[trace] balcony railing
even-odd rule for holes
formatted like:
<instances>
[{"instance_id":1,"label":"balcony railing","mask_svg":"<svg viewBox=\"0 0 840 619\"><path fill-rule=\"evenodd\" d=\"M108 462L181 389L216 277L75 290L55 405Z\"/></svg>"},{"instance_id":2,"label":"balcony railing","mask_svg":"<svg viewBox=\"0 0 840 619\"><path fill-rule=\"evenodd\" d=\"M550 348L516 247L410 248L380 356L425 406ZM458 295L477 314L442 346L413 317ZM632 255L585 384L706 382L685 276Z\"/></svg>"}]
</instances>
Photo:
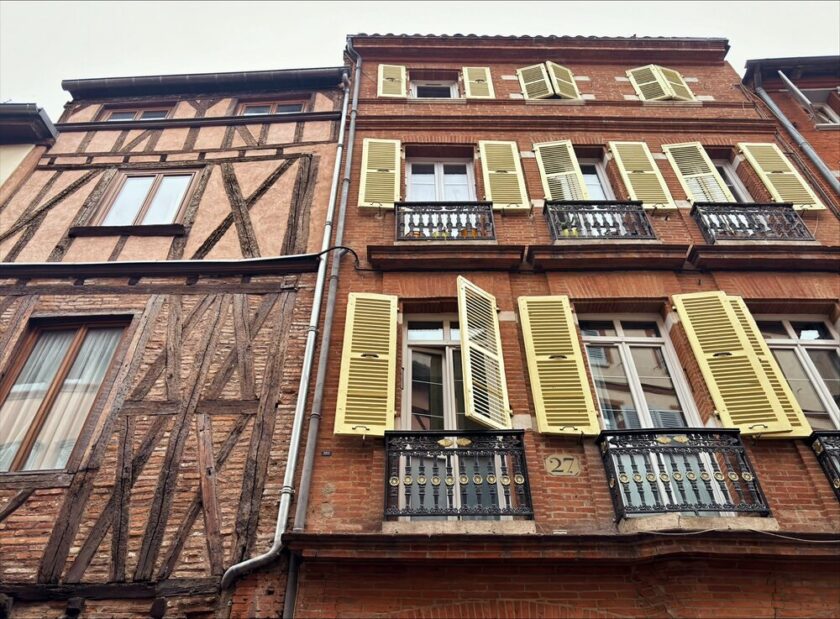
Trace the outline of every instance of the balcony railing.
<instances>
[{"instance_id":1,"label":"balcony railing","mask_svg":"<svg viewBox=\"0 0 840 619\"><path fill-rule=\"evenodd\" d=\"M579 239L601 239L646 240L656 238L641 202L593 201L545 201L544 213L554 240Z\"/></svg>"},{"instance_id":2,"label":"balcony railing","mask_svg":"<svg viewBox=\"0 0 840 619\"><path fill-rule=\"evenodd\" d=\"M840 431L821 431L812 434L810 439L812 448L828 479L837 497L840 502Z\"/></svg>"},{"instance_id":3,"label":"balcony railing","mask_svg":"<svg viewBox=\"0 0 840 619\"><path fill-rule=\"evenodd\" d=\"M533 512L523 442L523 432L515 429L481 432L451 431L386 432L385 518L392 519L403 516L418 517L481 517L485 519L497 519L502 516L533 517Z\"/></svg>"},{"instance_id":4,"label":"balcony railing","mask_svg":"<svg viewBox=\"0 0 840 619\"><path fill-rule=\"evenodd\" d=\"M811 241L815 239L791 204L694 203L691 213L698 224L708 245L719 241Z\"/></svg>"},{"instance_id":5,"label":"balcony railing","mask_svg":"<svg viewBox=\"0 0 840 619\"><path fill-rule=\"evenodd\" d=\"M629 516L679 512L706 515L725 513L739 513L755 515L768 515L770 511L736 429L686 429L682 431L651 429L604 431L598 438L617 519Z\"/></svg>"},{"instance_id":6,"label":"balcony railing","mask_svg":"<svg viewBox=\"0 0 840 619\"><path fill-rule=\"evenodd\" d=\"M397 202L395 206L396 220L396 240L401 241L419 240L440 241L458 241L495 240L495 233L492 202Z\"/></svg>"}]
</instances>

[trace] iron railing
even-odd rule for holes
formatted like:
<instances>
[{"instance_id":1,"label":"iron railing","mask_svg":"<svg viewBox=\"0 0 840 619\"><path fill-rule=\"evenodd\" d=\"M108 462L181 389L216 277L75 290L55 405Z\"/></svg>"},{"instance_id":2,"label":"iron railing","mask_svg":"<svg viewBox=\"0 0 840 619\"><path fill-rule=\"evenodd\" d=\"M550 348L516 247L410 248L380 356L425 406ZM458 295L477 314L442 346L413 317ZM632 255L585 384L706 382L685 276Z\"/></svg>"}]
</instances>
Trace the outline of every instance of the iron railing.
<instances>
[{"instance_id":1,"label":"iron railing","mask_svg":"<svg viewBox=\"0 0 840 619\"><path fill-rule=\"evenodd\" d=\"M491 202L399 202L395 204L396 236L397 241L423 240L436 241L457 241L496 240L492 204Z\"/></svg>"},{"instance_id":2,"label":"iron railing","mask_svg":"<svg viewBox=\"0 0 840 619\"><path fill-rule=\"evenodd\" d=\"M770 511L740 439L738 429L700 429L688 428L683 430L662 429L603 431L598 439L617 519L628 516L678 512L705 515L721 513L742 513L754 515L768 515Z\"/></svg>"},{"instance_id":3,"label":"iron railing","mask_svg":"<svg viewBox=\"0 0 840 619\"><path fill-rule=\"evenodd\" d=\"M641 202L615 201L545 201L544 213L554 240L579 239L598 239L647 240L656 238Z\"/></svg>"},{"instance_id":4,"label":"iron railing","mask_svg":"<svg viewBox=\"0 0 840 619\"><path fill-rule=\"evenodd\" d=\"M819 431L812 434L810 438L810 444L830 483L839 502L840 500L840 431Z\"/></svg>"},{"instance_id":5,"label":"iron railing","mask_svg":"<svg viewBox=\"0 0 840 619\"><path fill-rule=\"evenodd\" d=\"M791 204L772 203L767 204L713 203L694 203L691 213L697 222L707 243L712 244L718 241L811 241L815 239Z\"/></svg>"},{"instance_id":6,"label":"iron railing","mask_svg":"<svg viewBox=\"0 0 840 619\"><path fill-rule=\"evenodd\" d=\"M495 519L504 516L532 518L533 512L523 442L524 432L517 430L489 430L485 432L451 431L386 432L385 518L392 519L403 516L418 517L480 517Z\"/></svg>"}]
</instances>

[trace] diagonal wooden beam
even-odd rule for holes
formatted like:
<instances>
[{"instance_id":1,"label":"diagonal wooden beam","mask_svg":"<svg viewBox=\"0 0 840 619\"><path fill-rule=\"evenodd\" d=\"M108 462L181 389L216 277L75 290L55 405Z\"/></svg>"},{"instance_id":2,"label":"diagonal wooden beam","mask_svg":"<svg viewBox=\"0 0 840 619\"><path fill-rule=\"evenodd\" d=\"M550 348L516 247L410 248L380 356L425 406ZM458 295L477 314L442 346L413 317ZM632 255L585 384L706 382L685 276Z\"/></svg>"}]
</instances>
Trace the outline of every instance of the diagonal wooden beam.
<instances>
[{"instance_id":1,"label":"diagonal wooden beam","mask_svg":"<svg viewBox=\"0 0 840 619\"><path fill-rule=\"evenodd\" d=\"M249 213L249 208L241 192L240 186L231 163L224 163L220 165L224 188L229 202L243 257L247 258L260 257L260 252L258 242Z\"/></svg>"},{"instance_id":2,"label":"diagonal wooden beam","mask_svg":"<svg viewBox=\"0 0 840 619\"><path fill-rule=\"evenodd\" d=\"M34 492L34 488L26 488L28 489L23 489L9 499L0 511L0 522L2 522L15 511L24 504L29 497Z\"/></svg>"}]
</instances>

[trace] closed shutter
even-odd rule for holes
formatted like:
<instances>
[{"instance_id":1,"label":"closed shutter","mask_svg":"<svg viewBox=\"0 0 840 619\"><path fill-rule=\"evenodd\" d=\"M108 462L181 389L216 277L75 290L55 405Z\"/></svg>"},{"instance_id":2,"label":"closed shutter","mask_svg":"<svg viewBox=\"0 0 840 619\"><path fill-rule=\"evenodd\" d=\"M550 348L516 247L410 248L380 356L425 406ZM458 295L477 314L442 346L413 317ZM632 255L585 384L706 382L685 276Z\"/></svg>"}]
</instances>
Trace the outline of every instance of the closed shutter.
<instances>
[{"instance_id":1,"label":"closed shutter","mask_svg":"<svg viewBox=\"0 0 840 619\"><path fill-rule=\"evenodd\" d=\"M512 429L496 303L495 297L459 276L457 280L457 291L466 416L474 421L495 429Z\"/></svg>"},{"instance_id":2,"label":"closed shutter","mask_svg":"<svg viewBox=\"0 0 840 619\"><path fill-rule=\"evenodd\" d=\"M349 297L342 355L334 434L383 435L384 431L393 429L396 373L396 345L397 297L388 295L351 293Z\"/></svg>"},{"instance_id":3,"label":"closed shutter","mask_svg":"<svg viewBox=\"0 0 840 619\"><path fill-rule=\"evenodd\" d=\"M399 140L383 140L366 138L363 142L362 171L360 183L359 198L359 206L368 207L393 208L394 202L399 199L399 195L401 178L400 174L401 162L400 156L401 144Z\"/></svg>"},{"instance_id":4,"label":"closed shutter","mask_svg":"<svg viewBox=\"0 0 840 619\"><path fill-rule=\"evenodd\" d=\"M662 67L657 67L660 74L670 89L672 97L678 100L689 101L693 101L695 98L692 92L685 82L683 77L678 71Z\"/></svg>"},{"instance_id":5,"label":"closed shutter","mask_svg":"<svg viewBox=\"0 0 840 619\"><path fill-rule=\"evenodd\" d=\"M534 144L537 162L541 177L546 199L551 200L589 200L588 191L570 140L554 142Z\"/></svg>"},{"instance_id":6,"label":"closed shutter","mask_svg":"<svg viewBox=\"0 0 840 619\"><path fill-rule=\"evenodd\" d=\"M550 296L546 297L522 297L518 300L530 380L539 431L543 433L578 435L598 435L600 429L581 350L568 296Z\"/></svg>"},{"instance_id":7,"label":"closed shutter","mask_svg":"<svg viewBox=\"0 0 840 619\"><path fill-rule=\"evenodd\" d=\"M383 97L407 97L407 86L406 67L398 65L390 65L380 64L378 68L378 96Z\"/></svg>"},{"instance_id":8,"label":"closed shutter","mask_svg":"<svg viewBox=\"0 0 840 619\"><path fill-rule=\"evenodd\" d=\"M663 149L678 177L689 199L694 202L724 202L735 203L735 199L720 176L700 142L664 145Z\"/></svg>"},{"instance_id":9,"label":"closed shutter","mask_svg":"<svg viewBox=\"0 0 840 619\"><path fill-rule=\"evenodd\" d=\"M791 426L758 357L727 296L722 291L674 295L673 300L721 420L726 427L738 427L743 434L765 434L791 431Z\"/></svg>"},{"instance_id":10,"label":"closed shutter","mask_svg":"<svg viewBox=\"0 0 840 619\"><path fill-rule=\"evenodd\" d=\"M562 98L573 99L581 99L580 94L575 81L573 73L567 68L553 62L547 60L546 64L552 83L555 93Z\"/></svg>"},{"instance_id":11,"label":"closed shutter","mask_svg":"<svg viewBox=\"0 0 840 619\"><path fill-rule=\"evenodd\" d=\"M554 96L554 92L547 70L543 63L526 67L516 70L525 99L540 99Z\"/></svg>"},{"instance_id":12,"label":"closed shutter","mask_svg":"<svg viewBox=\"0 0 840 619\"><path fill-rule=\"evenodd\" d=\"M776 145L772 143L739 143L739 148L756 172L773 197L775 202L792 203L795 209L801 209L824 210L824 206L799 173Z\"/></svg>"},{"instance_id":13,"label":"closed shutter","mask_svg":"<svg viewBox=\"0 0 840 619\"><path fill-rule=\"evenodd\" d=\"M610 142L610 149L614 156L622 178L631 200L642 201L645 208L676 208L672 198L659 169L646 144L642 142Z\"/></svg>"},{"instance_id":14,"label":"closed shutter","mask_svg":"<svg viewBox=\"0 0 840 619\"><path fill-rule=\"evenodd\" d=\"M668 100L671 96L670 90L664 80L660 75L656 65L649 65L629 70L626 73L634 87L640 99L646 101Z\"/></svg>"},{"instance_id":15,"label":"closed shutter","mask_svg":"<svg viewBox=\"0 0 840 619\"><path fill-rule=\"evenodd\" d=\"M790 432L773 434L771 438L783 438L806 437L810 435L812 430L808 422L775 358L766 343L758 327L741 297L729 296L728 299L739 322L747 335L754 352L757 356L774 392L780 403L786 417L792 428Z\"/></svg>"},{"instance_id":16,"label":"closed shutter","mask_svg":"<svg viewBox=\"0 0 840 619\"><path fill-rule=\"evenodd\" d=\"M466 98L486 98L491 99L495 98L490 69L489 67L463 67L463 78Z\"/></svg>"},{"instance_id":17,"label":"closed shutter","mask_svg":"<svg viewBox=\"0 0 840 619\"><path fill-rule=\"evenodd\" d=\"M497 209L514 208L530 208L525 187L525 183L516 142L498 141L480 141L479 146L482 163L483 175L486 199L493 202L493 208Z\"/></svg>"}]
</instances>

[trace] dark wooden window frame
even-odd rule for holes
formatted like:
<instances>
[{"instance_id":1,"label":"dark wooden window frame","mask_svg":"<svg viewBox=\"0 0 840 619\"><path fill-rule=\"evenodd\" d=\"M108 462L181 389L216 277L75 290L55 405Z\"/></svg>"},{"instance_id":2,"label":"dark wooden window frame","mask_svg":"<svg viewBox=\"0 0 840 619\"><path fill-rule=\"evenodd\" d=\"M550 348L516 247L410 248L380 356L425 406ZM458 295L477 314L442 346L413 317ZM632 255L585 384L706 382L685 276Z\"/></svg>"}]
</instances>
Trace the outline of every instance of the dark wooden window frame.
<instances>
[{"instance_id":1,"label":"dark wooden window frame","mask_svg":"<svg viewBox=\"0 0 840 619\"><path fill-rule=\"evenodd\" d=\"M121 170L104 196L97 214L93 220L92 226L103 227L128 228L143 228L146 224L140 224L148 212L151 203L165 176L181 176L190 175L190 182L174 216L171 224L160 224L164 226L182 223L185 210L193 195L199 170L191 168L185 169L149 169ZM103 222L113 207L115 202L127 180L132 177L143 177L145 176L154 176L155 178L133 222L127 226L103 226Z\"/></svg>"},{"instance_id":2,"label":"dark wooden window frame","mask_svg":"<svg viewBox=\"0 0 840 619\"><path fill-rule=\"evenodd\" d=\"M236 116L252 117L245 115L245 110L247 107L263 105L264 106L270 106L271 110L268 114L262 115L253 115L254 118L267 115L281 114L304 113L306 110L307 102L299 98L287 99L289 100L277 99L253 99L255 100L242 99L238 100L235 111ZM300 105L300 110L296 112L277 112L276 108L281 105Z\"/></svg>"},{"instance_id":3,"label":"dark wooden window frame","mask_svg":"<svg viewBox=\"0 0 840 619\"><path fill-rule=\"evenodd\" d=\"M163 119L144 119L150 121L158 121L168 119L172 116L176 105L169 103L164 104L138 107L134 106L114 107L107 107L101 110L98 116L97 120L101 121L118 123L123 122L145 122L141 117L143 112L154 111L163 111L167 113ZM121 121L110 121L111 116L116 113L124 113L126 112L134 112L134 118Z\"/></svg>"},{"instance_id":4,"label":"dark wooden window frame","mask_svg":"<svg viewBox=\"0 0 840 619\"><path fill-rule=\"evenodd\" d=\"M34 475L59 475L73 471L78 467L81 453L89 441L93 422L99 415L103 393L107 384L113 382L113 373L119 359L124 356L123 347L133 316L107 314L58 318L33 318L12 355L8 369L0 382L0 407L4 403L32 352L41 334L45 332L75 328L76 333L46 392L45 396L28 429L12 461L8 471L0 472L0 481ZM35 440L43 427L56 400L58 392L74 362L89 330L103 327L118 327L123 329L110 361L67 462L63 469L41 469L23 472L20 467L24 464L30 453Z\"/></svg>"}]
</instances>

